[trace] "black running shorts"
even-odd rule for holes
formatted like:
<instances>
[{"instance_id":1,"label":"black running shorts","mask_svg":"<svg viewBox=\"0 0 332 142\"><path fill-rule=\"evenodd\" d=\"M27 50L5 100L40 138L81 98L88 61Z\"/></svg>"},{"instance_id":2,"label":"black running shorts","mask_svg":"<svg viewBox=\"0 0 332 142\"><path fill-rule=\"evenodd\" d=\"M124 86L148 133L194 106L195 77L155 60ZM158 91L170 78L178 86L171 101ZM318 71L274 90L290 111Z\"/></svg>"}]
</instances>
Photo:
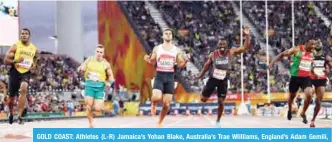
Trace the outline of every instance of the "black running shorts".
<instances>
[{"instance_id":1,"label":"black running shorts","mask_svg":"<svg viewBox=\"0 0 332 142\"><path fill-rule=\"evenodd\" d=\"M303 90L304 92L305 88L310 87L312 87L311 80L309 77L298 77L292 76L290 80L289 87L289 92L292 93L296 93L301 86L302 91Z\"/></svg>"},{"instance_id":2,"label":"black running shorts","mask_svg":"<svg viewBox=\"0 0 332 142\"><path fill-rule=\"evenodd\" d=\"M226 98L227 88L228 88L227 79L221 80L216 79L212 77L210 77L207 82L202 91L202 96L208 98L210 97L215 90L216 87L217 89L217 94L218 98L222 98L224 99Z\"/></svg>"},{"instance_id":3,"label":"black running shorts","mask_svg":"<svg viewBox=\"0 0 332 142\"><path fill-rule=\"evenodd\" d=\"M327 82L327 79L311 79L312 85L314 85L314 87L325 87Z\"/></svg>"},{"instance_id":4,"label":"black running shorts","mask_svg":"<svg viewBox=\"0 0 332 142\"><path fill-rule=\"evenodd\" d=\"M9 96L18 96L19 94L19 90L22 82L26 82L29 83L29 81L31 73L29 72L23 73L23 74L19 72L13 67L12 67L9 72Z\"/></svg>"},{"instance_id":5,"label":"black running shorts","mask_svg":"<svg viewBox=\"0 0 332 142\"><path fill-rule=\"evenodd\" d=\"M175 82L174 77L175 73L171 72L157 72L155 77L154 80L153 89L157 89L161 91L164 94L173 94L174 92L174 88Z\"/></svg>"}]
</instances>

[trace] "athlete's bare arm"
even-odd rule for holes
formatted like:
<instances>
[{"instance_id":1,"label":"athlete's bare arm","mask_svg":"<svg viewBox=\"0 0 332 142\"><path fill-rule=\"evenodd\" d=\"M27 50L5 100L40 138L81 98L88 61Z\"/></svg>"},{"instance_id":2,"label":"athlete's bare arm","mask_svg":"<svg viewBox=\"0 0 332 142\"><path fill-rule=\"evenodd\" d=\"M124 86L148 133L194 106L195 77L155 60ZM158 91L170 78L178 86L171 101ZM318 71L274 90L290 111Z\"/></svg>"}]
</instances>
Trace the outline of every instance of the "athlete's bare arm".
<instances>
[{"instance_id":1,"label":"athlete's bare arm","mask_svg":"<svg viewBox=\"0 0 332 142\"><path fill-rule=\"evenodd\" d=\"M269 65L269 69L272 69L275 62L276 62L280 61L283 57L287 56L291 56L292 55L297 54L298 50L299 52L299 47L293 47L293 48L286 50L278 55L276 58L271 61Z\"/></svg>"},{"instance_id":2,"label":"athlete's bare arm","mask_svg":"<svg viewBox=\"0 0 332 142\"><path fill-rule=\"evenodd\" d=\"M106 68L107 74L107 79L106 86L109 87L110 87L111 83L110 85L111 81L114 81L114 78L112 69L109 63L107 61L107 70Z\"/></svg>"},{"instance_id":3,"label":"athlete's bare arm","mask_svg":"<svg viewBox=\"0 0 332 142\"><path fill-rule=\"evenodd\" d=\"M80 72L84 72L86 69L86 65L88 61L90 58L91 57L87 58L78 68L77 71Z\"/></svg>"},{"instance_id":4,"label":"athlete's bare arm","mask_svg":"<svg viewBox=\"0 0 332 142\"><path fill-rule=\"evenodd\" d=\"M109 63L107 63L107 71L106 69L107 73L108 82L114 81L114 77L112 69Z\"/></svg>"},{"instance_id":5,"label":"athlete's bare arm","mask_svg":"<svg viewBox=\"0 0 332 142\"><path fill-rule=\"evenodd\" d=\"M212 59L213 55L212 57L213 54L211 53L208 58L208 59L205 63L202 70L201 71L195 79L199 79L203 77L208 70L210 66L212 63Z\"/></svg>"},{"instance_id":6,"label":"athlete's bare arm","mask_svg":"<svg viewBox=\"0 0 332 142\"><path fill-rule=\"evenodd\" d=\"M33 60L33 64L31 68L31 70L34 70L36 67L38 63L37 62L38 57L40 53L40 51L41 50L37 49Z\"/></svg>"},{"instance_id":7,"label":"athlete's bare arm","mask_svg":"<svg viewBox=\"0 0 332 142\"><path fill-rule=\"evenodd\" d=\"M184 68L185 67L187 62L190 58L190 56L184 52L183 51L179 51L178 56L177 54L177 58L176 61L177 59L177 64L178 68Z\"/></svg>"},{"instance_id":8,"label":"athlete's bare arm","mask_svg":"<svg viewBox=\"0 0 332 142\"><path fill-rule=\"evenodd\" d=\"M152 50L154 51L150 54L152 55L145 55L144 58L145 61L153 65L154 65L154 64L156 60L157 54L157 50L156 52L157 48L156 47Z\"/></svg>"},{"instance_id":9,"label":"athlete's bare arm","mask_svg":"<svg viewBox=\"0 0 332 142\"><path fill-rule=\"evenodd\" d=\"M330 68L331 70L332 68L332 57L331 56L327 56L327 64Z\"/></svg>"},{"instance_id":10,"label":"athlete's bare arm","mask_svg":"<svg viewBox=\"0 0 332 142\"><path fill-rule=\"evenodd\" d=\"M14 63L15 61L14 62L14 57L16 50L16 45L15 43L12 47L11 46L9 50L8 50L4 59L5 64L10 65Z\"/></svg>"},{"instance_id":11,"label":"athlete's bare arm","mask_svg":"<svg viewBox=\"0 0 332 142\"><path fill-rule=\"evenodd\" d=\"M249 49L250 45L250 33L249 28L250 27L246 26L243 31L245 35L245 42L243 46L238 48L234 48L230 49L230 54L233 55L237 55L247 51Z\"/></svg>"}]
</instances>

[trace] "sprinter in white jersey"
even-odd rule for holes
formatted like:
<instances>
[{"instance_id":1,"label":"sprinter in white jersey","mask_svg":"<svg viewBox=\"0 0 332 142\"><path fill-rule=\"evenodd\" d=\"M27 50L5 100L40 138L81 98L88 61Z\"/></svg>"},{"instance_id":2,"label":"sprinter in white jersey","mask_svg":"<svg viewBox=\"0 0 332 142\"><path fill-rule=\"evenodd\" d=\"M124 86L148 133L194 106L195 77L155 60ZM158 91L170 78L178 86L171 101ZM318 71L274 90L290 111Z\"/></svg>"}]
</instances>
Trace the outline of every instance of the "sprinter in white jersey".
<instances>
[{"instance_id":1,"label":"sprinter in white jersey","mask_svg":"<svg viewBox=\"0 0 332 142\"><path fill-rule=\"evenodd\" d=\"M163 106L158 123L158 127L161 127L161 124L168 111L170 107L170 103L172 99L174 91L174 77L175 73L174 66L176 63L179 68L183 68L186 64L190 57L190 56L186 54L174 45L172 44L172 40L173 36L170 29L163 30L163 38L164 42L154 48L153 53L144 57L144 60L153 65L157 62L156 71L156 75L154 81L153 88L153 92L151 100L152 101L151 106L152 113L155 114L156 110L156 103L162 99Z\"/></svg>"}]
</instances>

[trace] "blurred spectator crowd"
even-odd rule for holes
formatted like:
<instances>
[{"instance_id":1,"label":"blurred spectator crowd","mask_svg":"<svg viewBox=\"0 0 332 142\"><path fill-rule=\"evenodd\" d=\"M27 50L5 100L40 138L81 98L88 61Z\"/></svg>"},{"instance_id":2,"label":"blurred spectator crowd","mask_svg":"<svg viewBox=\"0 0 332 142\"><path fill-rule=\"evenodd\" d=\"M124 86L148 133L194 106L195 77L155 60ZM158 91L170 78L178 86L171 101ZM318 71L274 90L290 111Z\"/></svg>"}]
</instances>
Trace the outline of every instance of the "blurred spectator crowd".
<instances>
[{"instance_id":1,"label":"blurred spectator crowd","mask_svg":"<svg viewBox=\"0 0 332 142\"><path fill-rule=\"evenodd\" d=\"M234 6L239 7L240 3L227 1L189 2L179 2L162 1L158 2L122 2L129 16L135 25L138 31L151 48L162 42L161 35L161 29L153 18L149 5L159 10L162 18L173 31L175 44L192 55L191 61L200 70L207 59L208 55L215 49L218 39L222 38L227 40L230 48L240 46L240 20ZM290 1L278 1L268 2L267 7L268 11L268 32L266 32L265 7L265 2L247 1L243 3L243 12L250 22L257 30L260 37L255 37L251 32L251 46L249 51L243 54L244 66L244 92L267 93L267 87L266 44L267 36L270 49L270 60L283 51L292 47L292 5ZM318 16L314 8L315 4L319 7L324 14L331 19L331 3L327 2L313 2L296 1L294 4L294 34L295 45L304 44L308 39L313 38L321 41L323 47L326 54L330 54L332 45L332 37L329 36L330 28L325 25L323 20ZM290 59L285 57L278 66L276 65L270 73L271 92L287 92L288 90ZM230 71L230 86L229 90L234 93L241 92L240 56L237 56L232 63ZM195 74L189 69L181 70L182 78L189 87L190 91L199 92L202 88L204 81L193 81ZM332 90L330 83L327 88L328 92Z\"/></svg>"}]
</instances>

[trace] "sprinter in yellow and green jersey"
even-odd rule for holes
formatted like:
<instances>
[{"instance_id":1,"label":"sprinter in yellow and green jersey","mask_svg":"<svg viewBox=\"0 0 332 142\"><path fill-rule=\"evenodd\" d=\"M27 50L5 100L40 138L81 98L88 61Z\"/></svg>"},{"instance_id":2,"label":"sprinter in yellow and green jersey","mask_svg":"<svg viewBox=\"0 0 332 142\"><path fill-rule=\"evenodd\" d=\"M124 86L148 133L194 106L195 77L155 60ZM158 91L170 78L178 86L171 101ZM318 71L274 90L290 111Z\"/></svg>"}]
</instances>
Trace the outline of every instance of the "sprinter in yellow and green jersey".
<instances>
[{"instance_id":1,"label":"sprinter in yellow and green jersey","mask_svg":"<svg viewBox=\"0 0 332 142\"><path fill-rule=\"evenodd\" d=\"M4 60L5 64L11 65L11 69L8 73L9 77L9 104L8 102L10 112L9 119L9 124L12 124L14 119L14 108L16 103L15 101L19 95L18 101L19 99L18 106L18 124L24 124L23 119L24 115L26 111L25 106L26 101L28 92L28 85L31 75L31 71L35 69L37 54L40 52L37 48L30 40L31 33L30 30L25 28L21 30L20 35L20 40L15 43L8 51Z\"/></svg>"},{"instance_id":2,"label":"sprinter in yellow and green jersey","mask_svg":"<svg viewBox=\"0 0 332 142\"><path fill-rule=\"evenodd\" d=\"M112 70L109 63L103 58L104 54L104 48L102 45L98 45L96 49L96 51L95 56L90 57L86 59L82 65L78 68L78 72L84 72L85 84L85 95L84 93L85 98L85 102L87 106L87 109L88 113L87 115L89 122L90 129L94 127L93 120L93 107L96 112L100 112L103 106L104 102L104 94L105 87L109 88L114 79L113 75Z\"/></svg>"},{"instance_id":3,"label":"sprinter in yellow and green jersey","mask_svg":"<svg viewBox=\"0 0 332 142\"><path fill-rule=\"evenodd\" d=\"M306 97L305 103L303 109L301 113L301 116L303 120L303 123L307 124L308 122L305 113L311 101L312 93L312 86L310 77L312 69L312 65L314 58L313 54L312 52L315 47L317 44L316 40L311 40L306 41L308 42L304 45L300 45L298 46L285 51L280 54L273 60L272 61L269 66L269 69L272 69L274 63L282 59L283 57L288 56L292 56L292 62L291 66L290 71L291 78L289 84L289 88L290 96L288 102L288 112L287 116L288 120L292 120L292 105L297 92L300 87L305 93Z\"/></svg>"}]
</instances>

